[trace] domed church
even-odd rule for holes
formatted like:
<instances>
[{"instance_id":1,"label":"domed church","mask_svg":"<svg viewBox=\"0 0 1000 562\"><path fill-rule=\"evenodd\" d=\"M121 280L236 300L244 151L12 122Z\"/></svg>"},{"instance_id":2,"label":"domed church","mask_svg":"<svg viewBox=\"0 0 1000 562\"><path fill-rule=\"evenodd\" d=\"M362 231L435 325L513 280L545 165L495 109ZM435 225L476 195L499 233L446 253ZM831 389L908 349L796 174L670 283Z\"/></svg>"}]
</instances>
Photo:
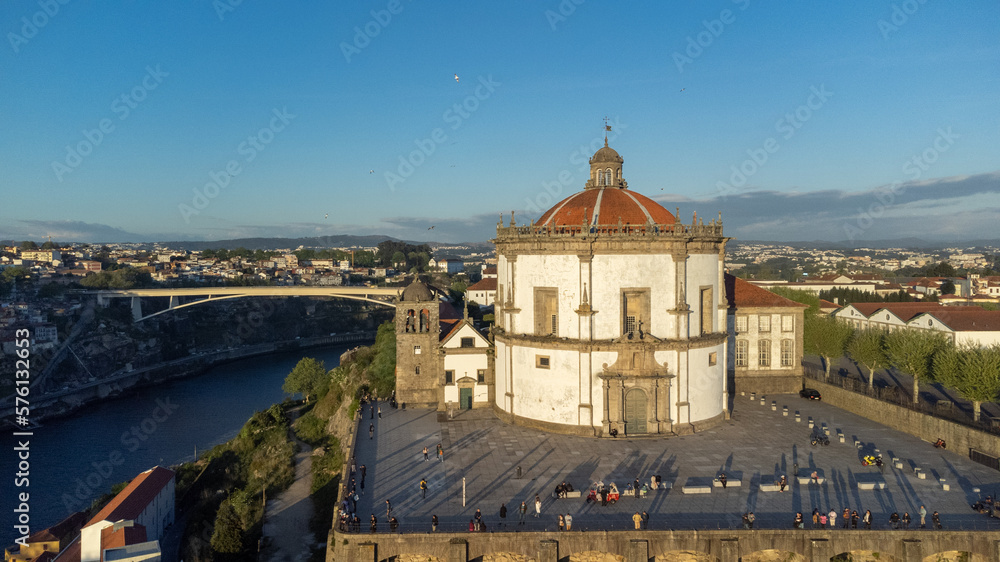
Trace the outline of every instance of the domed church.
<instances>
[{"instance_id":1,"label":"domed church","mask_svg":"<svg viewBox=\"0 0 1000 562\"><path fill-rule=\"evenodd\" d=\"M496 240L498 281L494 334L495 344L495 410L503 420L553 431L595 436L680 433L695 431L722 420L726 411L726 300L724 292L724 243L721 219L684 225L654 200L629 189L623 173L623 158L605 143L590 160L590 176L583 190L562 200L528 226L498 224Z\"/></svg>"},{"instance_id":2,"label":"domed church","mask_svg":"<svg viewBox=\"0 0 1000 562\"><path fill-rule=\"evenodd\" d=\"M412 287L403 292L397 316L397 385L401 400L446 409L449 397L463 396L460 407L490 407L506 422L557 432L600 437L652 434L681 434L697 431L721 421L727 413L727 307L724 279L725 239L720 218L706 223L696 217L687 226L653 200L630 189L623 173L623 159L606 141L590 160L590 176L583 190L562 200L529 225L497 224L497 288L492 341L472 339L471 327L449 327L448 332L466 331L468 349L445 350L447 336L438 324L433 299L425 287ZM484 357L476 362L487 369L465 378L430 364L431 357L413 355L440 338L435 355L444 362L461 350L470 366L475 353ZM451 390L464 382L467 390Z\"/></svg>"}]
</instances>

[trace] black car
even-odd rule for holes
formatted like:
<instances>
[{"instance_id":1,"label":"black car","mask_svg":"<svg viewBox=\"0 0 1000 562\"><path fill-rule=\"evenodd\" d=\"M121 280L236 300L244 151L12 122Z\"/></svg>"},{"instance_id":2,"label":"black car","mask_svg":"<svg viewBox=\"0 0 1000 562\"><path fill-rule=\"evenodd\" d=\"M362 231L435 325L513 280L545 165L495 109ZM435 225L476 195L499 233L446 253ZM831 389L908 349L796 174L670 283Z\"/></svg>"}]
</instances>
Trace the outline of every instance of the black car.
<instances>
[{"instance_id":1,"label":"black car","mask_svg":"<svg viewBox=\"0 0 1000 562\"><path fill-rule=\"evenodd\" d=\"M821 400L821 394L817 390L813 389L805 388L800 391L800 397L812 400Z\"/></svg>"}]
</instances>

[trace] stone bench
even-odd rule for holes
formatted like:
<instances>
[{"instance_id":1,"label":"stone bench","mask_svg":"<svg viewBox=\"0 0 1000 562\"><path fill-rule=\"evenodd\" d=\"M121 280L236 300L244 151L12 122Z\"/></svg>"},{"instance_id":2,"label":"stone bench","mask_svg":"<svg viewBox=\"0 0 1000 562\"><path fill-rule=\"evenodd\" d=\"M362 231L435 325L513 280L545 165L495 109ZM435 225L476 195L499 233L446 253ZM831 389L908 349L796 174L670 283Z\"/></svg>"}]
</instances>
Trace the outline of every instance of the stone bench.
<instances>
[{"instance_id":1,"label":"stone bench","mask_svg":"<svg viewBox=\"0 0 1000 562\"><path fill-rule=\"evenodd\" d=\"M858 482L857 486L859 490L864 490L885 489L887 484L883 481L869 481L867 482Z\"/></svg>"},{"instance_id":2,"label":"stone bench","mask_svg":"<svg viewBox=\"0 0 1000 562\"><path fill-rule=\"evenodd\" d=\"M731 479L727 478L727 487L741 487L741 480L735 479ZM720 488L722 487L722 483L718 479L714 479L712 483L713 487Z\"/></svg>"},{"instance_id":3,"label":"stone bench","mask_svg":"<svg viewBox=\"0 0 1000 562\"><path fill-rule=\"evenodd\" d=\"M813 482L812 478L808 476L799 476L797 479L800 484L804 485L808 485ZM818 477L817 484L823 484L825 481L825 477Z\"/></svg>"},{"instance_id":4,"label":"stone bench","mask_svg":"<svg viewBox=\"0 0 1000 562\"><path fill-rule=\"evenodd\" d=\"M700 486L694 485L692 486L683 486L681 490L683 494L706 494L711 493L711 486Z\"/></svg>"},{"instance_id":5,"label":"stone bench","mask_svg":"<svg viewBox=\"0 0 1000 562\"><path fill-rule=\"evenodd\" d=\"M771 482L769 483L765 483L761 482L759 486L761 492L779 492L780 488L779 484Z\"/></svg>"},{"instance_id":6,"label":"stone bench","mask_svg":"<svg viewBox=\"0 0 1000 562\"><path fill-rule=\"evenodd\" d=\"M918 479L926 479L926 473L920 469L915 469L915 473Z\"/></svg>"},{"instance_id":7,"label":"stone bench","mask_svg":"<svg viewBox=\"0 0 1000 562\"><path fill-rule=\"evenodd\" d=\"M577 490L572 491L566 492L566 498L580 498L581 496L581 491Z\"/></svg>"}]
</instances>

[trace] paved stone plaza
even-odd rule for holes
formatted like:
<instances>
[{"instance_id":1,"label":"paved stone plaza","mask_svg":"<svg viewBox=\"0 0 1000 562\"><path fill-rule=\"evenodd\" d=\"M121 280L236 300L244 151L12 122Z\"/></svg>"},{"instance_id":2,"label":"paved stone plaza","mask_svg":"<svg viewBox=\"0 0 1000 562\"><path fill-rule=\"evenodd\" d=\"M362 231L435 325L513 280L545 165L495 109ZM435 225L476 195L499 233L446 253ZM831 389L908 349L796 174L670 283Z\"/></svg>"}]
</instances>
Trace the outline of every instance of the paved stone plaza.
<instances>
[{"instance_id":1,"label":"paved stone plaza","mask_svg":"<svg viewBox=\"0 0 1000 562\"><path fill-rule=\"evenodd\" d=\"M467 411L446 422L438 411L383 409L382 419L369 420L371 406L365 406L356 449L357 463L367 465L366 489L357 507L364 532L368 532L371 513L378 516L379 532L388 531L385 500L389 500L403 532L429 532L432 513L438 515L441 531L464 531L477 508L482 510L488 530L556 530L558 513L573 515L573 529L632 529L634 512L648 511L650 529L696 529L741 528L741 514L753 510L757 528L790 528L796 511L802 512L810 528L812 509L837 510L839 528L842 509L872 510L873 528L886 529L891 512L911 514L911 528L919 527L919 505L926 505L928 530L933 511L939 511L945 529L1000 529L1000 520L973 512L969 505L981 497L1000 493L1000 474L955 452L936 449L926 441L892 430L820 402L811 402L794 395L768 396L765 404L737 396L732 419L710 430L682 437L597 439L557 435L505 424L485 410ZM656 473L672 488L650 492L646 498L624 497L612 506L584 502L591 481L615 482L621 491L636 478L645 483ZM730 485L707 494L683 494L684 485L709 485L720 470L726 472ZM809 416L820 429L824 423L830 428L830 446L810 446ZM551 492L562 480L570 483L583 494L579 499L554 499ZM790 484L784 493L761 491L759 483L787 475ZM861 455L880 450L886 464L882 476L876 467L862 467ZM796 462L803 477L815 470L825 480L821 485L799 483L792 475ZM857 483L884 480L885 489L862 490ZM518 526L518 508L522 500L529 506L524 525ZM534 518L534 495L542 497L541 517ZM508 508L505 527L501 527L498 510L503 502ZM444 462L438 462L434 453L438 442L444 447ZM422 477L429 483L425 500L418 485ZM892 456L902 460L903 470L892 467ZM927 478L918 479L912 467L922 468ZM423 461L422 447L428 446L430 461ZM944 478L951 490L945 491L938 478ZM375 424L374 438L369 439L368 427ZM846 443L840 443L836 431L843 431ZM777 400L777 411L771 410L771 399ZM462 506L464 476L466 504Z\"/></svg>"}]
</instances>

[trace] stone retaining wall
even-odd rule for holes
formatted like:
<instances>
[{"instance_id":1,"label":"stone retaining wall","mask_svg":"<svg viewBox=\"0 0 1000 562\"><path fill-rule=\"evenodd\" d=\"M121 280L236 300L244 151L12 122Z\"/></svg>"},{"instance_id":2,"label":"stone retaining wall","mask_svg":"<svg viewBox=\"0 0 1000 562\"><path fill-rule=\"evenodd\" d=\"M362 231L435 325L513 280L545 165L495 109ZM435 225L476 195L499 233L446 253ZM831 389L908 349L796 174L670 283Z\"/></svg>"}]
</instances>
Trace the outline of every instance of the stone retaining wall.
<instances>
[{"instance_id":1,"label":"stone retaining wall","mask_svg":"<svg viewBox=\"0 0 1000 562\"><path fill-rule=\"evenodd\" d=\"M823 530L713 530L709 531L623 531L484 533L360 534L331 533L327 562L379 562L391 560L433 560L441 562L468 562L474 560L553 562L671 562L679 560L696 560L700 562L739 562L743 560L791 560L811 562L829 562L831 558L843 553L878 553L877 558L884 562L923 562L941 555L943 560L951 560L947 553L968 553L968 562L1000 561L1000 532Z\"/></svg>"},{"instance_id":2,"label":"stone retaining wall","mask_svg":"<svg viewBox=\"0 0 1000 562\"><path fill-rule=\"evenodd\" d=\"M807 384L821 393L824 402L844 410L861 416L896 430L915 436L931 443L940 438L946 441L948 449L962 455L968 455L970 448L994 456L1000 456L1000 436L981 431L961 424L929 415L847 390L837 386L810 379Z\"/></svg>"}]
</instances>

